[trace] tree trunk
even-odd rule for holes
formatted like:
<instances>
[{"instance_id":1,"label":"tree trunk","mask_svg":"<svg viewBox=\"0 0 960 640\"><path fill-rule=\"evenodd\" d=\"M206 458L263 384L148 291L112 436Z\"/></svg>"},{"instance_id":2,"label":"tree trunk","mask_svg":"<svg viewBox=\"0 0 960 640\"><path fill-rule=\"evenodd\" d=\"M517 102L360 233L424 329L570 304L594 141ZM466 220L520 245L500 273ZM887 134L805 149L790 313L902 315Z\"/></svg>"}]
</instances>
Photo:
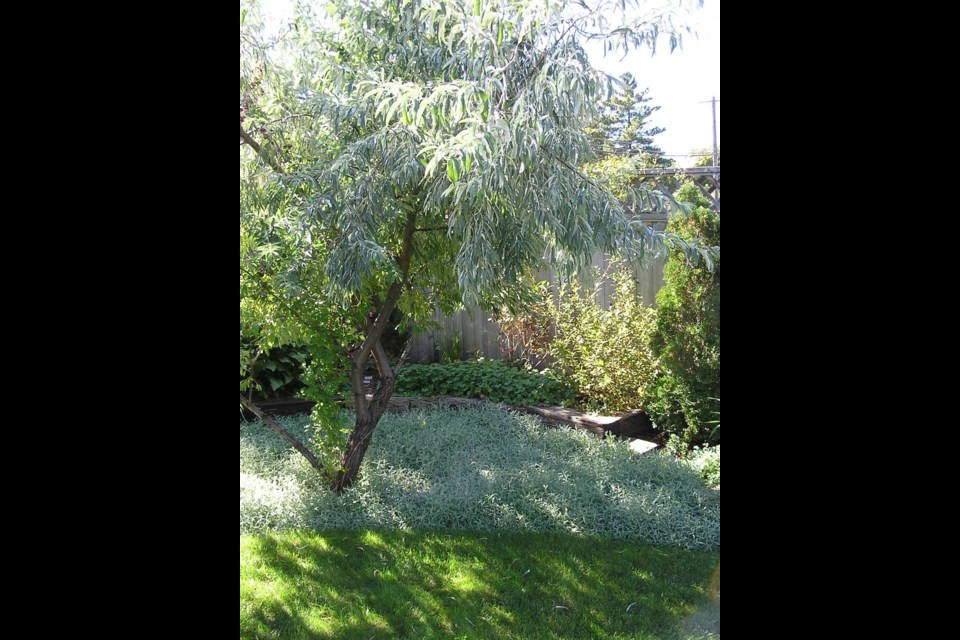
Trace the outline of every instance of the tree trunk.
<instances>
[{"instance_id":1,"label":"tree trunk","mask_svg":"<svg viewBox=\"0 0 960 640\"><path fill-rule=\"evenodd\" d=\"M361 465L368 449L374 432L387 409L396 385L396 375L391 369L381 343L377 341L373 351L381 376L381 383L374 393L372 400L367 400L365 392L362 387L362 379L366 368L360 369L355 361L350 379L360 381L361 393L357 393L355 384L356 410L357 416L354 430L349 438L346 449L341 459L341 471L331 485L331 490L339 493L354 484L358 477ZM406 349L400 360L397 372L406 357Z\"/></svg>"},{"instance_id":2,"label":"tree trunk","mask_svg":"<svg viewBox=\"0 0 960 640\"><path fill-rule=\"evenodd\" d=\"M396 374L392 369L381 341L390 319L408 282L417 216L416 210L412 209L407 215L401 251L396 260L403 278L391 284L379 313L367 326L365 339L353 358L350 377L355 403L356 419L355 428L348 441L347 448L341 459L341 470L330 489L338 493L353 485L359 474L360 468L374 432L387 408L396 384ZM380 385L375 391L372 399L368 401L363 383L364 374L371 355L375 359L381 378ZM397 366L397 373L405 361L409 347L409 342Z\"/></svg>"},{"instance_id":3,"label":"tree trunk","mask_svg":"<svg viewBox=\"0 0 960 640\"><path fill-rule=\"evenodd\" d=\"M331 487L332 490L338 493L353 485L359 476L360 467L368 449L379 419L375 423L371 416L361 421L358 417L356 426L349 439L346 451L343 456L341 463L343 470L338 474Z\"/></svg>"}]
</instances>

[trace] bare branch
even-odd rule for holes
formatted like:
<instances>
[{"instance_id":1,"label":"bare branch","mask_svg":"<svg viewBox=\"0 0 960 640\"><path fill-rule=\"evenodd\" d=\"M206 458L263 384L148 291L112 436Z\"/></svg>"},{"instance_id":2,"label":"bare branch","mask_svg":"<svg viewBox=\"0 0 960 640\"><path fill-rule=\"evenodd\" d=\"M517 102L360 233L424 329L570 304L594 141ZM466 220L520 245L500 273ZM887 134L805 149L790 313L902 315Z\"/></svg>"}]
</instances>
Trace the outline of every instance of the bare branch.
<instances>
[{"instance_id":1,"label":"bare branch","mask_svg":"<svg viewBox=\"0 0 960 640\"><path fill-rule=\"evenodd\" d=\"M312 452L295 437L268 416L255 404L240 394L240 403L291 446L299 452L316 470L322 474L326 473L325 469Z\"/></svg>"},{"instance_id":2,"label":"bare branch","mask_svg":"<svg viewBox=\"0 0 960 640\"><path fill-rule=\"evenodd\" d=\"M284 170L275 157L265 152L261 145L240 125L240 139L252 148L258 155L262 159L270 165L273 169L279 173L284 173Z\"/></svg>"}]
</instances>

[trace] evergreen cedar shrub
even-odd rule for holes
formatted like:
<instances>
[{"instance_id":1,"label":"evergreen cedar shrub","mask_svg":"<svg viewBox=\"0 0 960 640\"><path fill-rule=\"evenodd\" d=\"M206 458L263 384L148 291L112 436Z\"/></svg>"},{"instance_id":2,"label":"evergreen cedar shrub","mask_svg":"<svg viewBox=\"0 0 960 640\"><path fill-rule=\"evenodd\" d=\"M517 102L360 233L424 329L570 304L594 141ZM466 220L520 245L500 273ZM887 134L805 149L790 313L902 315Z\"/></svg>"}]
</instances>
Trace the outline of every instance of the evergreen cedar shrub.
<instances>
[{"instance_id":1,"label":"evergreen cedar shrub","mask_svg":"<svg viewBox=\"0 0 960 640\"><path fill-rule=\"evenodd\" d=\"M646 408L656 424L688 447L699 444L719 442L719 432L716 426L719 414L720 382L720 262L718 258L712 272L704 264L690 265L681 254L672 254L665 268L665 283L657 297L658 306L657 325L651 344L661 364L662 374L652 390ZM693 185L686 185L678 195L678 200L696 205L691 214L674 218L667 229L689 240L699 236L704 244L720 246L720 216L709 207L707 202Z\"/></svg>"}]
</instances>

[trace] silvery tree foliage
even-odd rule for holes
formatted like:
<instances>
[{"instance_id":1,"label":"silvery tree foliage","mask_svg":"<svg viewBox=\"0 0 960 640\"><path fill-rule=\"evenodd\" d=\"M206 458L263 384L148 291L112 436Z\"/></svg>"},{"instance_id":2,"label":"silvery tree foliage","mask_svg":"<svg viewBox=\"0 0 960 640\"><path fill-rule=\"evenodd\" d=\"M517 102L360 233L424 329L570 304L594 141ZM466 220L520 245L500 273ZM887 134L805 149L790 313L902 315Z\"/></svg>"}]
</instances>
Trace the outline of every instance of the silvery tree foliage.
<instances>
[{"instance_id":1,"label":"silvery tree foliage","mask_svg":"<svg viewBox=\"0 0 960 640\"><path fill-rule=\"evenodd\" d=\"M332 483L338 491L353 483L373 432L393 391L395 376L381 340L397 308L413 323L424 322L436 307L449 311L462 302L487 305L522 304L530 272L549 264L565 271L577 270L599 251L640 262L650 252L672 247L710 259L711 251L649 229L633 212L672 205L661 194L635 190L618 199L578 169L592 155L585 129L610 93L612 79L592 67L584 45L597 40L611 56L666 40L672 48L680 42L676 8L626 0L547 1L543 0L339 0L323 6L304 5L275 48L262 41L248 14L241 13L241 217L258 257L282 255L292 291L312 286L316 298L351 313L359 338L346 340L357 421ZM380 370L380 384L370 401L363 385L363 373L372 357Z\"/></svg>"}]
</instances>

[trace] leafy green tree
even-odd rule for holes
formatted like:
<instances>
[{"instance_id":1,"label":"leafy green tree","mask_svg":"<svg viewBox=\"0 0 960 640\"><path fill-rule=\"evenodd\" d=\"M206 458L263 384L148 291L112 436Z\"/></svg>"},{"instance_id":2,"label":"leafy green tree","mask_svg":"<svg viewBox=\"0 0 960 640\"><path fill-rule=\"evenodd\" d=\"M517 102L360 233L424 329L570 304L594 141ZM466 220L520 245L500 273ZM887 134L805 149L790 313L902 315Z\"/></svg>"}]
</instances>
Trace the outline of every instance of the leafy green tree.
<instances>
[{"instance_id":1,"label":"leafy green tree","mask_svg":"<svg viewBox=\"0 0 960 640\"><path fill-rule=\"evenodd\" d=\"M353 320L345 310L330 304L320 294L328 284L323 269L323 243L313 243L277 224L278 219L267 212L254 209L241 216L240 243L240 403L258 416L305 457L319 471L326 473L339 463L341 418L336 399L340 392L340 377L345 364L343 355L344 345L358 339ZM306 396L315 401L314 422L327 428L318 431L313 443L313 451L261 412L253 403L251 385L265 354L272 354L285 345L298 345L297 353L304 349L310 358L303 371ZM250 394L244 398L245 387ZM313 253L313 259L303 256Z\"/></svg>"},{"instance_id":2,"label":"leafy green tree","mask_svg":"<svg viewBox=\"0 0 960 640\"><path fill-rule=\"evenodd\" d=\"M649 95L649 88L638 92L638 83L632 74L626 73L620 77L613 97L603 103L600 116L591 124L587 131L590 136L592 148L598 157L603 158L607 156L632 157L641 157L645 166L672 166L673 162L663 157L663 152L654 142L654 137L666 130L662 127L655 127L649 124L649 119L661 107L648 104L653 100Z\"/></svg>"},{"instance_id":3,"label":"leafy green tree","mask_svg":"<svg viewBox=\"0 0 960 640\"><path fill-rule=\"evenodd\" d=\"M582 46L584 38L601 38L623 50L651 43L670 25L670 14L624 18L624 0L481 2L477 0L342 0L328 6L322 17L302 7L294 31L277 54L266 53L253 28L241 27L241 109L246 91L256 104L241 112L241 263L265 255L283 268L270 268L266 297L276 301L276 316L303 317L302 328L317 331L345 354L356 420L337 463L325 467L337 492L354 483L371 439L396 384L396 367L382 345L393 311L421 326L436 307L449 312L464 302L518 307L529 297L526 274L548 262L567 272L584 267L599 250L638 262L648 253L665 247L711 255L673 235L658 234L630 216L619 199L576 168L592 154L581 124L595 118L597 101L607 87L607 77L593 69ZM380 372L379 385L368 399L363 376L372 358ZM630 198L665 207L648 192L632 191ZM265 279L256 271L249 276L259 285ZM335 423L325 440L335 440Z\"/></svg>"},{"instance_id":4,"label":"leafy green tree","mask_svg":"<svg viewBox=\"0 0 960 640\"><path fill-rule=\"evenodd\" d=\"M664 131L661 127L648 126L649 117L661 107L649 105L648 89L638 93L636 79L629 73L624 73L617 83L614 96L603 103L598 117L586 128L596 159L585 163L582 168L588 176L623 200L631 213L637 209L637 203L628 201L630 194L643 186L661 189L665 192L673 192L681 185L670 177L662 177L657 181L640 176L641 170L651 168L665 168L674 166L675 162L663 156L662 150L654 144L653 137Z\"/></svg>"},{"instance_id":5,"label":"leafy green tree","mask_svg":"<svg viewBox=\"0 0 960 640\"><path fill-rule=\"evenodd\" d=\"M319 472L328 473L339 464L342 425L336 400L340 392L344 346L358 339L354 319L344 309L328 303L323 293L328 285L325 268L330 238L299 213L304 192L288 188L275 177L298 168L298 160L320 155L319 149L331 149L331 134L326 124L305 114L291 114L286 109L292 102L271 58L275 48L261 38L262 25L256 5L241 5L240 27L240 371L241 385L240 403L258 416L309 461ZM307 395L316 402L314 422L323 426L312 443L303 443L259 410L247 393L263 355L286 345L304 345L311 359L303 374Z\"/></svg>"}]
</instances>

